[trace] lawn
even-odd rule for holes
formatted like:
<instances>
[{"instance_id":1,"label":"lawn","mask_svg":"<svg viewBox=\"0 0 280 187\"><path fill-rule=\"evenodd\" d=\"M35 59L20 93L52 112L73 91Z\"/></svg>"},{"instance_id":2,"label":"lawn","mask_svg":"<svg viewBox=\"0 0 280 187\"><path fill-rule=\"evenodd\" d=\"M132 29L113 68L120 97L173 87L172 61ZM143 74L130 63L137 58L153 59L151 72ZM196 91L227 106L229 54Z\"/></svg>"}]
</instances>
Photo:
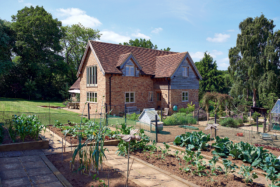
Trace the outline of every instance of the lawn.
<instances>
[{"instance_id":1,"label":"lawn","mask_svg":"<svg viewBox=\"0 0 280 187\"><path fill-rule=\"evenodd\" d=\"M32 114L36 114L41 122L44 124L54 124L55 120L59 120L60 122L64 124L68 122L68 119L69 121L78 123L82 120L81 119L80 115L77 113L68 111L61 109L46 108L40 107L38 106L56 106L65 107L62 102L50 101L27 100L22 99L6 98L0 97L0 122L3 122L7 119L11 119L13 114L14 115L19 115L24 114L28 115ZM121 124L125 122L125 118L111 116L108 120L108 124L110 125ZM133 126L136 122L132 120L127 119L127 123L129 126ZM99 122L99 118L97 119L92 119L92 121Z\"/></svg>"},{"instance_id":2,"label":"lawn","mask_svg":"<svg viewBox=\"0 0 280 187\"><path fill-rule=\"evenodd\" d=\"M76 113L68 111L61 109L46 108L40 107L38 106L56 106L65 107L62 102L48 101L39 101L9 98L5 98L1 97L0 100L0 122L2 121L3 122L7 119L11 119L13 114L14 115L19 115L24 114L28 115L32 114L36 114L41 122L44 124L53 124L55 120L59 120L62 123L67 123L68 121L69 120L77 123L81 121L81 118L78 113Z\"/></svg>"}]
</instances>

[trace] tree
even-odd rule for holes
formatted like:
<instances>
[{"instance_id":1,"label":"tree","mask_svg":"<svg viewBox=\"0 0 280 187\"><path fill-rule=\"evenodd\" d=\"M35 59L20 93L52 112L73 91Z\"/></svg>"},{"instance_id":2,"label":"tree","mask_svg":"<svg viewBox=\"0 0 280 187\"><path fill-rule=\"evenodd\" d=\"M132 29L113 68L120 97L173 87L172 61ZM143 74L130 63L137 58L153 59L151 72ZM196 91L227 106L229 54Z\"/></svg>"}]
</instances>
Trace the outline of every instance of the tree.
<instances>
[{"instance_id":1,"label":"tree","mask_svg":"<svg viewBox=\"0 0 280 187\"><path fill-rule=\"evenodd\" d=\"M217 66L216 61L213 61L213 58L206 52L205 51L203 59L200 61L195 63L196 66L202 77L202 80L200 80L199 85L199 98L200 100L207 91L213 92L213 91L217 92L219 91L222 84L223 84L222 80L222 76L217 69Z\"/></svg>"},{"instance_id":2,"label":"tree","mask_svg":"<svg viewBox=\"0 0 280 187\"><path fill-rule=\"evenodd\" d=\"M137 39L137 38L134 40L129 40L129 42L119 43L121 45L133 46L146 48L153 49L158 49L157 45L154 45L150 40L142 39L143 38ZM172 49L168 47L165 49L166 48L162 49L165 51L169 51Z\"/></svg>"},{"instance_id":3,"label":"tree","mask_svg":"<svg viewBox=\"0 0 280 187\"><path fill-rule=\"evenodd\" d=\"M12 58L12 52L13 48L15 45L15 32L11 29L10 24L9 22L5 21L0 19L0 77L4 75L6 73L11 69L13 65Z\"/></svg>"},{"instance_id":4,"label":"tree","mask_svg":"<svg viewBox=\"0 0 280 187\"><path fill-rule=\"evenodd\" d=\"M61 40L60 42L63 49L62 55L65 57L65 61L67 65L71 67L70 69L71 73L68 75L71 75L70 79L72 84L76 79L76 73L78 70L80 63L81 60L85 50L85 46L87 45L88 40L93 40L100 39L101 34L100 34L99 30L96 30L89 28L84 27L80 22L79 24L75 24L71 26L63 26L62 29L64 33L64 35Z\"/></svg>"},{"instance_id":5,"label":"tree","mask_svg":"<svg viewBox=\"0 0 280 187\"><path fill-rule=\"evenodd\" d=\"M251 93L253 97L253 106L256 106L258 95L260 100L263 100L270 92L279 93L279 82L276 81L279 77L279 71L280 39L280 31L273 32L274 27L273 20L268 20L263 14L259 17L253 18L250 17L246 19L239 24L239 28L242 32L237 37L236 47L230 48L229 53L230 65L228 69L233 80L234 80L231 92L242 96L248 98Z\"/></svg>"},{"instance_id":6,"label":"tree","mask_svg":"<svg viewBox=\"0 0 280 187\"><path fill-rule=\"evenodd\" d=\"M18 11L17 15L12 15L12 27L16 34L16 38L17 42L14 50L17 55L21 57L20 61L17 67L21 74L21 78L16 81L21 85L24 85L27 80L37 85L37 91L48 97L53 97L58 95L58 91L63 83L65 74L68 72L67 65L64 61L63 57L58 54L62 49L60 41L64 34L61 28L61 22L56 19L53 19L51 14L45 11L43 7L36 6L35 9L32 5L31 7L26 7Z\"/></svg>"}]
</instances>

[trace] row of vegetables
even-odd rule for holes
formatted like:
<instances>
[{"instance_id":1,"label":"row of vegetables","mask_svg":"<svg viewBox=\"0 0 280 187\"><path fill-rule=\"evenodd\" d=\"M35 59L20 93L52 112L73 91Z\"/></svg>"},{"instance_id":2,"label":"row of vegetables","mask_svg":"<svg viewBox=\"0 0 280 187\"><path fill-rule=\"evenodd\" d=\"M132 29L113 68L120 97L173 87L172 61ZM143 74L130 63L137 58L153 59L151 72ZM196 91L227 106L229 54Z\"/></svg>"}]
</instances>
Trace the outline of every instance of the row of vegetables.
<instances>
[{"instance_id":1,"label":"row of vegetables","mask_svg":"<svg viewBox=\"0 0 280 187\"><path fill-rule=\"evenodd\" d=\"M250 163L252 167L259 168L263 170L267 173L266 178L271 180L273 184L271 186L275 183L275 185L277 181L279 186L280 184L279 180L280 174L280 160L274 155L267 150L262 147L257 147L248 143L243 142L235 143L231 142L228 137L222 138L217 136L214 143L211 145L214 149L212 152L213 157L218 156L224 158L223 161L230 156L234 159L241 160L245 163ZM212 138L211 140L210 136L201 131L199 132L187 132L184 134L177 136L172 144L187 148L185 150L207 150L210 146L208 142L215 139Z\"/></svg>"},{"instance_id":2,"label":"row of vegetables","mask_svg":"<svg viewBox=\"0 0 280 187\"><path fill-rule=\"evenodd\" d=\"M74 138L79 136L79 135L84 139L91 139L98 134L100 128L99 124L94 122L95 121L84 120L82 124L80 125L74 122L70 122L70 120L67 125L60 123L57 119L54 124L54 128L55 127L61 130L65 137L66 136L71 136ZM105 133L106 140L107 139L115 139L118 132L117 131L113 131L109 128L106 128Z\"/></svg>"}]
</instances>

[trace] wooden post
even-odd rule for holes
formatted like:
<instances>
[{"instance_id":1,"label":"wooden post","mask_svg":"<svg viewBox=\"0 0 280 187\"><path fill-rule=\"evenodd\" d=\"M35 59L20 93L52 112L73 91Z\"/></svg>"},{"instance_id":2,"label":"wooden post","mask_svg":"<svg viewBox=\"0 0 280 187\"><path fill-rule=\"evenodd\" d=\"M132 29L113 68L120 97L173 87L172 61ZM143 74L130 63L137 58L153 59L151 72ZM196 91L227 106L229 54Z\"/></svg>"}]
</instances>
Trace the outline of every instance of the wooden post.
<instances>
[{"instance_id":1,"label":"wooden post","mask_svg":"<svg viewBox=\"0 0 280 187\"><path fill-rule=\"evenodd\" d=\"M88 119L90 119L90 104L88 102Z\"/></svg>"},{"instance_id":2,"label":"wooden post","mask_svg":"<svg viewBox=\"0 0 280 187\"><path fill-rule=\"evenodd\" d=\"M198 108L198 114L197 123L199 126L199 110Z\"/></svg>"},{"instance_id":3,"label":"wooden post","mask_svg":"<svg viewBox=\"0 0 280 187\"><path fill-rule=\"evenodd\" d=\"M251 120L252 112L250 110L250 118L249 123L251 126Z\"/></svg>"},{"instance_id":4,"label":"wooden post","mask_svg":"<svg viewBox=\"0 0 280 187\"><path fill-rule=\"evenodd\" d=\"M156 142L158 142L158 129L157 126L158 128L157 123L158 118L157 120L157 115L155 115L155 124L156 138Z\"/></svg>"},{"instance_id":5,"label":"wooden post","mask_svg":"<svg viewBox=\"0 0 280 187\"><path fill-rule=\"evenodd\" d=\"M257 134L259 131L259 118L258 115L256 121L257 119L256 123L257 121Z\"/></svg>"},{"instance_id":6,"label":"wooden post","mask_svg":"<svg viewBox=\"0 0 280 187\"><path fill-rule=\"evenodd\" d=\"M124 108L125 118L125 125L126 123L126 103L125 106L125 110Z\"/></svg>"},{"instance_id":7,"label":"wooden post","mask_svg":"<svg viewBox=\"0 0 280 187\"><path fill-rule=\"evenodd\" d=\"M264 121L263 130L265 134L266 128L266 116L264 114Z\"/></svg>"}]
</instances>

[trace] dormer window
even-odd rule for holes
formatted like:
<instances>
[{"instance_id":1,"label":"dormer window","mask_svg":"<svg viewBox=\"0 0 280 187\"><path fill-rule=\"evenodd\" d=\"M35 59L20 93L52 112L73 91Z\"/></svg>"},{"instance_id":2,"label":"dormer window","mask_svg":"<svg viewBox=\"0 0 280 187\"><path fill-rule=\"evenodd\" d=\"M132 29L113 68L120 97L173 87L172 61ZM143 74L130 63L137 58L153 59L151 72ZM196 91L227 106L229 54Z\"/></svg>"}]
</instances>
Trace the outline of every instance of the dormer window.
<instances>
[{"instance_id":1,"label":"dormer window","mask_svg":"<svg viewBox=\"0 0 280 187\"><path fill-rule=\"evenodd\" d=\"M126 76L135 76L135 69L133 65L127 65L125 66L126 70Z\"/></svg>"}]
</instances>

